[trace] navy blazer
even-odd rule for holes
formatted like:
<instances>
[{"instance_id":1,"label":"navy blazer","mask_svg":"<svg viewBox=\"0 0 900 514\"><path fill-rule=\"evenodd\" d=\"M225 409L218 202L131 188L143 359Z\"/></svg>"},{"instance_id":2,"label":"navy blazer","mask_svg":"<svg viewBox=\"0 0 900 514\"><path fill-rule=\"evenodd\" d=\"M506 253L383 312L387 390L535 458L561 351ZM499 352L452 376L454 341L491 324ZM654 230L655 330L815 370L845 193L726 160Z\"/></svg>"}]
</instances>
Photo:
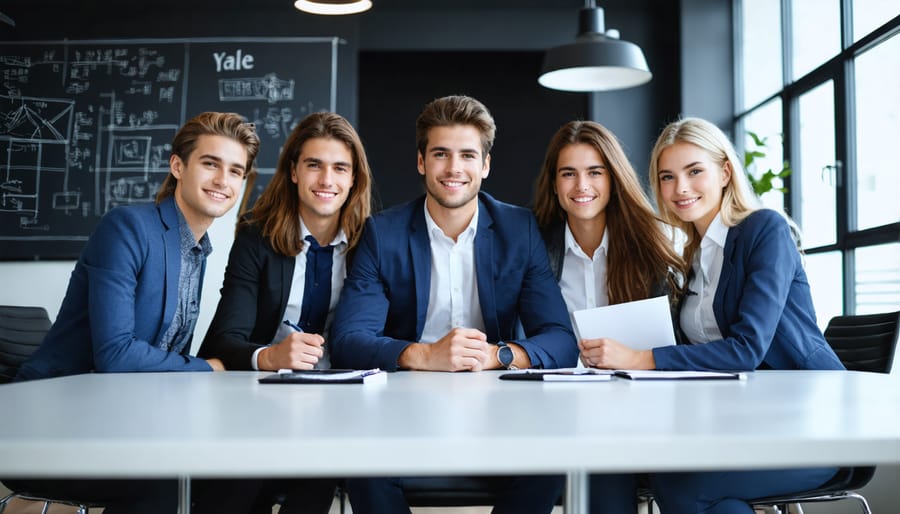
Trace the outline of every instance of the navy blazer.
<instances>
[{"instance_id":1,"label":"navy blazer","mask_svg":"<svg viewBox=\"0 0 900 514\"><path fill-rule=\"evenodd\" d=\"M331 331L331 356L334 367L397 369L399 356L410 343L419 341L423 330L428 306L431 272L431 252L425 217L424 197L382 212L368 219L337 307ZM527 353L533 367L553 368L575 366L577 357L577 349L563 298L548 264L547 253L530 211L497 201L485 193L480 193L478 224L474 245L478 293L488 342L506 341L518 343ZM526 338L516 340L516 324L521 319Z\"/></svg>"},{"instance_id":2,"label":"navy blazer","mask_svg":"<svg viewBox=\"0 0 900 514\"><path fill-rule=\"evenodd\" d=\"M296 259L276 252L267 238L263 237L259 226L255 224L240 224L229 257L217 310L198 353L200 357L209 358L216 357L221 359L227 370L252 370L252 355L254 351L270 343L278 329L289 298Z\"/></svg>"},{"instance_id":3,"label":"navy blazer","mask_svg":"<svg viewBox=\"0 0 900 514\"><path fill-rule=\"evenodd\" d=\"M713 303L714 314L723 339L701 344L654 348L653 353L657 369L684 370L754 370L762 366L772 369L845 369L829 346L817 325L808 282L799 254L785 219L775 211L764 209L753 213L736 226L729 228L724 249L722 270Z\"/></svg>"},{"instance_id":4,"label":"navy blazer","mask_svg":"<svg viewBox=\"0 0 900 514\"><path fill-rule=\"evenodd\" d=\"M189 355L190 343L180 353L165 351L157 346L172 322L177 304L181 260L179 220L174 198L170 196L158 204L150 203L114 208L104 215L75 266L60 310L55 322L37 350L19 369L16 381L92 372L179 371L211 371L206 361ZM201 272L201 286L205 265L205 259Z\"/></svg>"}]
</instances>

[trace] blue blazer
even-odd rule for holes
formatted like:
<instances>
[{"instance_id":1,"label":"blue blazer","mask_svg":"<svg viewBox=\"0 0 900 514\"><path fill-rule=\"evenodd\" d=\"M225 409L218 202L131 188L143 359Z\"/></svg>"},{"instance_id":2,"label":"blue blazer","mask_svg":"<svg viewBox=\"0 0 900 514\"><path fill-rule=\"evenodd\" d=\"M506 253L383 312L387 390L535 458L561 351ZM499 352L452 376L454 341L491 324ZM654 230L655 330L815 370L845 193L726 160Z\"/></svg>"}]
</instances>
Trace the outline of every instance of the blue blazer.
<instances>
[{"instance_id":1,"label":"blue blazer","mask_svg":"<svg viewBox=\"0 0 900 514\"><path fill-rule=\"evenodd\" d=\"M845 369L827 342L817 325L808 282L800 257L786 221L775 211L764 209L753 213L736 226L730 228L725 243L723 264L713 303L714 314L723 339L703 344L662 347L653 350L657 368L675 370L754 370L761 366L772 369Z\"/></svg>"},{"instance_id":2,"label":"blue blazer","mask_svg":"<svg viewBox=\"0 0 900 514\"><path fill-rule=\"evenodd\" d=\"M382 212L368 219L340 297L331 331L331 357L333 366L339 368L380 368L392 371L398 369L398 357L410 343L419 341L424 327L430 291L431 265L430 241L425 220L423 198ZM548 263L547 254L533 216L528 210L497 201L485 193L480 193L478 225L474 243L478 293L488 341L516 342L527 352L533 367L553 368L575 366L578 352L564 301ZM520 318L527 338L516 339L516 325Z\"/></svg>"},{"instance_id":3,"label":"blue blazer","mask_svg":"<svg viewBox=\"0 0 900 514\"><path fill-rule=\"evenodd\" d=\"M150 203L116 208L105 214L89 240L72 273L65 297L56 320L39 348L21 367L16 377L16 381L76 374L88 372L187 371L212 370L205 360L188 355L189 343L181 354L162 350L156 346L171 324L177 306L180 268L180 238L178 217L174 197L169 197L159 204Z\"/></svg>"}]
</instances>

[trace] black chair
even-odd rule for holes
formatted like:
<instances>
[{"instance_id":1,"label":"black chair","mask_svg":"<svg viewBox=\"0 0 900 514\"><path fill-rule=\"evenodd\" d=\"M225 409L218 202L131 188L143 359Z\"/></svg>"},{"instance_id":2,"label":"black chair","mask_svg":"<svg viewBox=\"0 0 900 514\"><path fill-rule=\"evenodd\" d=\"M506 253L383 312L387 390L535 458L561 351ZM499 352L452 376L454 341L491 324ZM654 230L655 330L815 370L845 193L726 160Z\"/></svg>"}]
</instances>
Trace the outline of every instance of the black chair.
<instances>
[{"instance_id":1,"label":"black chair","mask_svg":"<svg viewBox=\"0 0 900 514\"><path fill-rule=\"evenodd\" d=\"M838 316L831 319L824 333L826 340L848 370L881 373L890 373L897 344L900 337L900 311L880 314ZM866 514L872 514L867 502L863 496L855 492L869 483L875 474L875 466L841 468L835 477L819 488L788 495L756 499L749 503L753 506L776 506L785 513L788 504L794 504L833 501L852 498L859 502L861 510Z\"/></svg>"},{"instance_id":2,"label":"black chair","mask_svg":"<svg viewBox=\"0 0 900 514\"><path fill-rule=\"evenodd\" d=\"M864 315L838 316L831 319L824 333L826 340L848 370L884 373L890 373L899 337L898 330L900 326L900 311L887 313Z\"/></svg>"},{"instance_id":3,"label":"black chair","mask_svg":"<svg viewBox=\"0 0 900 514\"><path fill-rule=\"evenodd\" d=\"M20 306L0 306L0 384L8 383L14 378L20 365L37 349L51 325L47 311L43 307ZM53 498L32 494L28 491L18 490L0 499L0 514L14 497L25 500L43 502L44 504L42 512L47 512L50 503L55 503L77 507L79 514L87 514L89 508L100 507L89 503L67 499Z\"/></svg>"},{"instance_id":4,"label":"black chair","mask_svg":"<svg viewBox=\"0 0 900 514\"><path fill-rule=\"evenodd\" d=\"M36 349L40 344L51 325L47 311L41 307L11 306L0 306L0 384L11 382L19 367Z\"/></svg>"},{"instance_id":5,"label":"black chair","mask_svg":"<svg viewBox=\"0 0 900 514\"><path fill-rule=\"evenodd\" d=\"M404 495L410 507L453 507L492 506L497 502L496 487L497 477L487 476L452 476L448 477L421 477L411 478L404 481ZM340 489L342 512L346 499L346 490ZM555 505L563 505L562 496L560 496Z\"/></svg>"}]
</instances>

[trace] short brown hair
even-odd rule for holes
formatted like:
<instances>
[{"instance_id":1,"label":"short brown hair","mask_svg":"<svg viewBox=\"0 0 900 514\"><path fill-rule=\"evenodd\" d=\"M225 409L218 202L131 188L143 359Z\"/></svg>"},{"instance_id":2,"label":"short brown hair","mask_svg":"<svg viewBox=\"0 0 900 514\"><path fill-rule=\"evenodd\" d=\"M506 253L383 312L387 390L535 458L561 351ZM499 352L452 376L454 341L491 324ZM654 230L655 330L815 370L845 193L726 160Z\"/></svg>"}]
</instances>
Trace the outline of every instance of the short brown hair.
<instances>
[{"instance_id":1,"label":"short brown hair","mask_svg":"<svg viewBox=\"0 0 900 514\"><path fill-rule=\"evenodd\" d=\"M285 256L295 256L303 249L299 219L299 200L296 186L291 179L291 171L298 161L303 145L310 139L320 138L337 140L348 148L352 156L353 185L340 213L340 225L348 240L347 251L352 250L359 241L364 223L371 210L371 172L361 140L349 121L337 114L329 112L309 114L294 128L284 145L273 177L253 207L251 217L247 223L257 223L275 251Z\"/></svg>"},{"instance_id":2,"label":"short brown hair","mask_svg":"<svg viewBox=\"0 0 900 514\"><path fill-rule=\"evenodd\" d=\"M183 162L187 162L191 154L195 150L199 137L205 135L214 135L223 136L234 140L243 146L247 154L247 159L244 178L248 178L255 173L254 162L259 150L260 142L253 124L247 123L241 115L235 113L205 112L196 116L184 124L177 133L172 143L172 155L178 156ZM170 172L167 176L156 196L157 204L174 193L178 179Z\"/></svg>"},{"instance_id":3,"label":"short brown hair","mask_svg":"<svg viewBox=\"0 0 900 514\"><path fill-rule=\"evenodd\" d=\"M473 98L467 96L455 95L436 99L426 105L416 122L416 145L418 153L424 156L427 149L428 139L428 133L431 128L442 126L467 125L475 127L481 135L482 159L486 159L491 150L496 132L496 126L493 118L485 105Z\"/></svg>"}]
</instances>

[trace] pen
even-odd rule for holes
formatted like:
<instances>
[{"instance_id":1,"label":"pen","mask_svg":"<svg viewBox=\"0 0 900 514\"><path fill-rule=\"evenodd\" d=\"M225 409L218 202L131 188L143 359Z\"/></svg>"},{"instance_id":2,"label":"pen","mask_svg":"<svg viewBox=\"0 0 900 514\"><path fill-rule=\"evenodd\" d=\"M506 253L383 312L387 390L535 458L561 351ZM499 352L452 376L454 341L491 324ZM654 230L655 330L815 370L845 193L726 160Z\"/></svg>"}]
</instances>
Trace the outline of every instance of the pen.
<instances>
[{"instance_id":1,"label":"pen","mask_svg":"<svg viewBox=\"0 0 900 514\"><path fill-rule=\"evenodd\" d=\"M285 319L283 322L283 324L291 328L297 332L304 332L304 331L301 327L294 323L290 321Z\"/></svg>"}]
</instances>

